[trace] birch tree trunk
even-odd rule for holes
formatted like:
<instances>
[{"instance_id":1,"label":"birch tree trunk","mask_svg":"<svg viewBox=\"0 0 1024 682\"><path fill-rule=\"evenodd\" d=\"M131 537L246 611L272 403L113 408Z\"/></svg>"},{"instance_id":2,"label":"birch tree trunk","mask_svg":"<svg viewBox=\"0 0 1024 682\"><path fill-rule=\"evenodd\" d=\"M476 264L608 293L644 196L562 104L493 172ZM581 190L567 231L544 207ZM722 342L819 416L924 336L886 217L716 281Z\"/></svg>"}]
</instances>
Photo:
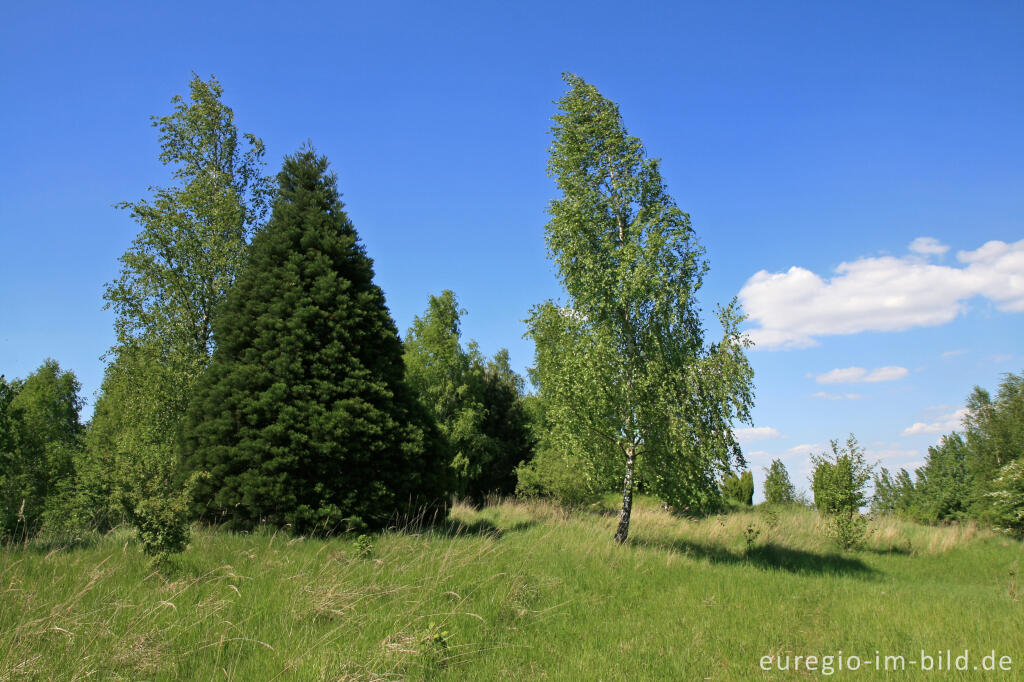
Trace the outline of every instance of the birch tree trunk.
<instances>
[{"instance_id":1,"label":"birch tree trunk","mask_svg":"<svg viewBox=\"0 0 1024 682\"><path fill-rule=\"evenodd\" d=\"M620 513L617 531L615 537L617 543L622 544L626 542L628 536L631 512L633 492L633 483L635 456L635 452L631 449L627 455L626 470L624 481L623 503Z\"/></svg>"}]
</instances>

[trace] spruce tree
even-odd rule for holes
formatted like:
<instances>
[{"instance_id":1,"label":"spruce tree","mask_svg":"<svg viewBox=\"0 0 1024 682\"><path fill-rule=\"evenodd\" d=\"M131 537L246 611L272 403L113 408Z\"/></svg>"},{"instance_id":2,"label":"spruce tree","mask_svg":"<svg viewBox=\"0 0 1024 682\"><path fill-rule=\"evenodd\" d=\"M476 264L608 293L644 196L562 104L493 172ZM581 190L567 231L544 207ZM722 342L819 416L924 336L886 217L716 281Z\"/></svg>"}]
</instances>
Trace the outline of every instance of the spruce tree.
<instances>
[{"instance_id":1,"label":"spruce tree","mask_svg":"<svg viewBox=\"0 0 1024 682\"><path fill-rule=\"evenodd\" d=\"M381 527L397 513L445 499L448 490L447 453L435 425L411 395L404 381L403 348L381 290L373 281L372 263L345 211L327 160L306 148L285 160L269 224L253 238L249 257L217 321L215 355L190 408L182 436L184 473L206 472L196 489L197 512L206 517L226 521L234 527L250 527L260 522L291 526L298 533Z\"/></svg>"}]
</instances>

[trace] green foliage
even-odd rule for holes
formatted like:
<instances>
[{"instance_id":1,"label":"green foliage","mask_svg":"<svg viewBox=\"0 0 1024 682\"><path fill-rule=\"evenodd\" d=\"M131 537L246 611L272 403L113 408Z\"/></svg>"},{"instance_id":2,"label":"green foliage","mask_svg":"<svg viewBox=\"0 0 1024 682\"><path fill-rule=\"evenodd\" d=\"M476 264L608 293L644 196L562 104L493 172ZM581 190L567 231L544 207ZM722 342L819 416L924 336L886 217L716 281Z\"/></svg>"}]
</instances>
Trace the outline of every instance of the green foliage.
<instances>
[{"instance_id":1,"label":"green foliage","mask_svg":"<svg viewBox=\"0 0 1024 682\"><path fill-rule=\"evenodd\" d=\"M59 522L73 494L75 463L81 449L83 428L78 419L82 403L78 394L81 386L73 372L61 369L56 360L48 359L26 379L9 382L0 375L0 538L33 536L45 525L52 525Z\"/></svg>"},{"instance_id":2,"label":"green foliage","mask_svg":"<svg viewBox=\"0 0 1024 682\"><path fill-rule=\"evenodd\" d=\"M851 550L860 547L863 543L869 531L866 516L856 511L844 510L829 515L829 520L826 529L826 534L843 550Z\"/></svg>"},{"instance_id":3,"label":"green foliage","mask_svg":"<svg viewBox=\"0 0 1024 682\"><path fill-rule=\"evenodd\" d=\"M365 534L359 534L354 542L356 556L360 558L367 558L372 554L373 548L372 538Z\"/></svg>"},{"instance_id":4,"label":"green foliage","mask_svg":"<svg viewBox=\"0 0 1024 682\"><path fill-rule=\"evenodd\" d=\"M912 516L911 504L914 493L914 484L906 470L901 468L895 477L883 466L873 477L873 491L870 508L872 513L891 514L907 516Z\"/></svg>"},{"instance_id":5,"label":"green foliage","mask_svg":"<svg viewBox=\"0 0 1024 682\"><path fill-rule=\"evenodd\" d=\"M1013 477L1006 478L1006 467L1019 459L1024 448L1024 375L1005 374L994 399L985 389L976 386L968 398L962 432L945 435L938 445L929 448L925 464L916 470L912 481L909 473L901 470L894 476L884 469L876 477L872 511L903 515L928 523L955 521L972 519L1001 528L1007 527L1007 497L999 493Z\"/></svg>"},{"instance_id":6,"label":"green foliage","mask_svg":"<svg viewBox=\"0 0 1024 682\"><path fill-rule=\"evenodd\" d=\"M451 290L444 290L440 296L430 296L428 309L422 317L416 317L406 336L404 358L408 384L433 417L451 447L457 494L481 502L488 493L509 494L515 489L515 468L533 453L533 437L523 403L523 380L510 367L507 350L503 349L486 362L474 342L464 349L461 343L461 318L464 314Z\"/></svg>"},{"instance_id":7,"label":"green foliage","mask_svg":"<svg viewBox=\"0 0 1024 682\"><path fill-rule=\"evenodd\" d=\"M967 413L964 419L966 447L965 467L970 486L966 501L970 515L975 518L991 522L995 521L990 515L992 500L987 494L992 488L994 480L1002 475L1001 470L1011 462L1019 459L1024 453L1024 373L1016 374L1009 373L1004 375L994 399L983 389L976 386L967 401Z\"/></svg>"},{"instance_id":8,"label":"green foliage","mask_svg":"<svg viewBox=\"0 0 1024 682\"><path fill-rule=\"evenodd\" d=\"M158 563L164 562L173 554L185 551L190 539L191 494L197 484L206 474L192 474L181 489L169 494L167 490L160 485L147 487L144 483L129 491L130 500L126 506L129 511L128 518L133 527L137 529L137 536L144 552Z\"/></svg>"},{"instance_id":9,"label":"green foliage","mask_svg":"<svg viewBox=\"0 0 1024 682\"><path fill-rule=\"evenodd\" d=\"M523 497L550 497L563 505L571 507L593 502L610 489L610 485L604 486L598 477L583 475L587 470L581 470L580 465L586 465L590 460L577 457L572 453L556 447L552 442L552 430L547 422L547 410L541 395L533 394L525 397L523 402L536 445L533 458L519 465L516 471L517 480L516 494Z\"/></svg>"},{"instance_id":10,"label":"green foliage","mask_svg":"<svg viewBox=\"0 0 1024 682\"><path fill-rule=\"evenodd\" d=\"M533 457L538 442L526 401L524 378L512 369L507 349L500 349L492 358L488 359L483 369L482 402L485 409L482 429L490 445L488 465L483 467L469 493L477 499L489 493L505 495L514 493L517 483L517 468Z\"/></svg>"},{"instance_id":11,"label":"green foliage","mask_svg":"<svg viewBox=\"0 0 1024 682\"><path fill-rule=\"evenodd\" d=\"M1024 539L1024 461L1018 458L1010 462L1001 468L992 483L992 490L987 494L991 501L991 508L988 515L995 527L1019 539Z\"/></svg>"},{"instance_id":12,"label":"green foliage","mask_svg":"<svg viewBox=\"0 0 1024 682\"><path fill-rule=\"evenodd\" d=\"M744 530L745 551L748 555L753 550L757 540L761 534L761 530L751 521Z\"/></svg>"},{"instance_id":13,"label":"green foliage","mask_svg":"<svg viewBox=\"0 0 1024 682\"><path fill-rule=\"evenodd\" d=\"M722 495L725 500L734 504L748 506L753 505L754 485L752 472L748 471L743 471L739 477L731 472L724 477L721 485Z\"/></svg>"},{"instance_id":14,"label":"green foliage","mask_svg":"<svg viewBox=\"0 0 1024 682\"><path fill-rule=\"evenodd\" d=\"M107 285L105 299L116 315L115 327L121 347L137 340L154 341L166 352L189 352L206 360L212 351L212 332L217 310L245 257L245 244L265 215L271 188L270 180L262 175L264 143L249 133L240 141L232 110L220 101L224 90L215 78L205 81L195 74L191 80L189 101L178 95L172 98L173 114L151 118L159 133L161 163L172 168L172 178L180 184L167 188L152 187L153 199L118 203L143 228L121 259L120 277Z\"/></svg>"},{"instance_id":15,"label":"green foliage","mask_svg":"<svg viewBox=\"0 0 1024 682\"><path fill-rule=\"evenodd\" d=\"M122 258L119 277L107 285L104 297L115 314L116 344L113 348L89 436L80 501L96 519L110 518L115 508L137 527L144 547L160 553L185 546L188 527L181 522L182 481L176 480L176 436L198 380L208 365L214 345L213 330L219 310L245 258L247 241L263 220L272 185L262 174L264 149L262 142L252 135L238 136L232 110L221 102L222 89L216 79L191 78L188 101L179 95L172 98L173 114L152 119L159 132L160 161L171 168L174 187L152 187L153 198L119 204L140 226L140 232Z\"/></svg>"},{"instance_id":16,"label":"green foliage","mask_svg":"<svg viewBox=\"0 0 1024 682\"><path fill-rule=\"evenodd\" d=\"M752 372L743 352L749 343L737 328L742 319L735 302L718 312L725 331L719 343L706 347L695 295L708 268L688 218L667 193L656 159L649 158L640 140L627 134L617 106L576 75L566 75L569 91L559 100L548 167L561 193L549 206L546 242L570 301L563 307L550 301L534 308L528 321L536 349L533 377L545 406L546 437L542 448L556 451L555 461L571 460L586 489L608 490L618 481L623 489L623 506L617 538L623 542L628 534L629 510L636 472L648 489L676 507L707 508L718 504L717 476L743 460L731 428L734 420L748 421L752 397Z\"/></svg>"},{"instance_id":17,"label":"green foliage","mask_svg":"<svg viewBox=\"0 0 1024 682\"><path fill-rule=\"evenodd\" d=\"M415 511L420 504L437 505L449 494L448 453L432 419L413 397L405 382L401 343L379 287L373 281L373 267L345 210L326 159L307 149L285 159L271 220L253 239L250 256L226 302L215 327L217 346L212 364L201 381L183 427L183 472L210 472L196 488L196 511L206 518L226 521L237 527L250 528L262 522L291 526L296 533L329 533L338 529L380 528L397 514Z\"/></svg>"},{"instance_id":18,"label":"green foliage","mask_svg":"<svg viewBox=\"0 0 1024 682\"><path fill-rule=\"evenodd\" d=\"M773 459L770 465L766 470L767 472L764 484L765 501L769 504L776 505L787 505L796 503L796 492L785 467L781 460Z\"/></svg>"},{"instance_id":19,"label":"green foliage","mask_svg":"<svg viewBox=\"0 0 1024 682\"><path fill-rule=\"evenodd\" d=\"M870 501L867 491L867 484L872 479L873 465L868 465L864 458L863 450L851 433L844 448L837 440L831 441L831 454L812 455L812 486L815 506L829 518L828 533L842 549L851 549L862 543L866 530L866 520L860 512L861 508Z\"/></svg>"},{"instance_id":20,"label":"green foliage","mask_svg":"<svg viewBox=\"0 0 1024 682\"><path fill-rule=\"evenodd\" d=\"M847 510L858 510L870 501L867 491L867 483L872 479L873 467L864 460L864 453L852 433L844 446L840 446L838 439L831 441L831 454L812 455L812 486L815 506L824 513L832 514Z\"/></svg>"}]
</instances>

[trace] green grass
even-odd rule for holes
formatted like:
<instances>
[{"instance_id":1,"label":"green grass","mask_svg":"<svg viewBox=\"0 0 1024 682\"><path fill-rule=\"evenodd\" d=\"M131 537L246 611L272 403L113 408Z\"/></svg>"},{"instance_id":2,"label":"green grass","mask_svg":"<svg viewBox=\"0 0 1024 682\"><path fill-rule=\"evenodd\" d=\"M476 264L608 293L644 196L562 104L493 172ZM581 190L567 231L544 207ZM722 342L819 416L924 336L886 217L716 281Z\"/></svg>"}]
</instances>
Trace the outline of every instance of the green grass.
<instances>
[{"instance_id":1,"label":"green grass","mask_svg":"<svg viewBox=\"0 0 1024 682\"><path fill-rule=\"evenodd\" d=\"M635 509L629 547L614 545L614 504L571 513L544 502L502 502L477 511L458 505L447 527L379 534L357 543L352 539L312 540L267 531L246 535L197 528L190 550L157 572L126 533L119 530L87 546L53 550L30 546L8 547L0 556L0 680L303 680L747 680L816 677L817 673L764 673L758 667L762 655L855 655L872 660L876 651L916 660L921 650L971 650L973 664L991 650L1014 659L1011 673L964 673L966 679L1019 679L1024 668L1024 613L1019 576L1023 545L970 526L931 528L890 520L878 522L864 550L843 554L828 545L815 512L796 509L773 515L756 510L697 520L678 519L642 498ZM908 665L908 671L880 674L869 669L832 675L841 679L961 679L941 672L927 677ZM760 532L749 550L744 536L748 526Z\"/></svg>"}]
</instances>

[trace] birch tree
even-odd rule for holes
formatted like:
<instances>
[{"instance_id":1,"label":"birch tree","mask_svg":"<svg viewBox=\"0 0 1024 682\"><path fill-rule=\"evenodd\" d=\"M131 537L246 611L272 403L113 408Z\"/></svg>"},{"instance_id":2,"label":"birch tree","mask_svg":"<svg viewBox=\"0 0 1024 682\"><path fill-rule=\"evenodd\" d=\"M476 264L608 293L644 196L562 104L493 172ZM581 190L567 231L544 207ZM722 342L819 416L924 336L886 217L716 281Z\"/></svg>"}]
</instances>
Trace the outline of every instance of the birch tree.
<instances>
[{"instance_id":1,"label":"birch tree","mask_svg":"<svg viewBox=\"0 0 1024 682\"><path fill-rule=\"evenodd\" d=\"M114 312L117 342L107 355L110 359L90 433L89 458L109 470L112 501L144 535L179 538L166 546L179 549L187 539L186 508L181 487L174 479L176 434L197 382L210 361L215 343L213 331L216 316L245 258L248 241L264 220L274 185L263 173L265 148L260 138L237 132L232 109L222 102L223 88L215 78L204 80L195 74L189 84L189 97L173 96L171 114L152 117L152 124L159 132L160 161L171 170L172 185L150 187L151 198L117 204L141 227L136 237L120 259L119 275L105 286L106 307Z\"/></svg>"},{"instance_id":2,"label":"birch tree","mask_svg":"<svg viewBox=\"0 0 1024 682\"><path fill-rule=\"evenodd\" d=\"M647 489L678 508L705 509L719 500L717 480L733 466L745 465L731 427L735 420L748 422L753 399L752 371L743 352L750 344L737 327L743 319L735 300L717 312L724 331L718 343L706 344L696 294L709 267L688 216L674 203L661 177L658 159L649 158L641 141L627 133L617 106L577 75L565 75L568 90L557 103L548 168L560 192L550 204L545 241L569 300L563 306L550 301L534 308L528 321L537 352L533 375L546 406L546 423L551 443L579 461L579 475L597 481L620 480L623 497L615 538L620 544L627 540L638 471Z\"/></svg>"}]
</instances>

